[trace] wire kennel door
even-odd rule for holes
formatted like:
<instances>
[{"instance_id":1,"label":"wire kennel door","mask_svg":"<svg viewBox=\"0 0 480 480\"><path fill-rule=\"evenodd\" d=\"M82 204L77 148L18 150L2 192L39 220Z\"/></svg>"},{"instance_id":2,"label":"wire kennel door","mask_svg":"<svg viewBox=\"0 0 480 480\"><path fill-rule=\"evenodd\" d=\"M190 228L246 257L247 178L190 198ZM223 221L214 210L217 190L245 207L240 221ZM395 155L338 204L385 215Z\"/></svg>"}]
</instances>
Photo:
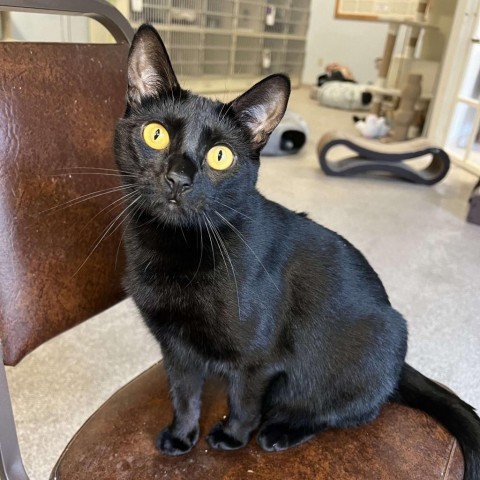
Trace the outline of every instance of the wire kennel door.
<instances>
[{"instance_id":1,"label":"wire kennel door","mask_svg":"<svg viewBox=\"0 0 480 480\"><path fill-rule=\"evenodd\" d=\"M284 72L290 75L293 85L299 85L302 72L309 15L310 0L130 0L128 15L134 27L146 22L152 23L159 31L169 51L175 71L186 88L199 91L219 91L241 89L248 87L255 81L271 73Z\"/></svg>"}]
</instances>

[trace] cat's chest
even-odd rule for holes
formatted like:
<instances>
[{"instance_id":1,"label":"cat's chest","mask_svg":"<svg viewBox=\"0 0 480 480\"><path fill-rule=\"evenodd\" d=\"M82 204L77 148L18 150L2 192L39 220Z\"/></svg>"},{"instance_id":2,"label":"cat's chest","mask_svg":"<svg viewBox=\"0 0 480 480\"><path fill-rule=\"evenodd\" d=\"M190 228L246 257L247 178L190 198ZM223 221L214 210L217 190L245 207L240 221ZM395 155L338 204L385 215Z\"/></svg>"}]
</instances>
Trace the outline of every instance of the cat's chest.
<instances>
[{"instance_id":1,"label":"cat's chest","mask_svg":"<svg viewBox=\"0 0 480 480\"><path fill-rule=\"evenodd\" d=\"M214 249L203 248L204 244L197 239L188 237L174 240L170 237L142 235L127 242L127 285L129 292L139 303L151 310L160 308L182 313L190 311L211 313L213 307L221 305L224 298L229 297L234 289L228 287L231 282L229 272L225 270L226 266L220 262L219 256ZM235 269L239 270L238 264Z\"/></svg>"},{"instance_id":2,"label":"cat's chest","mask_svg":"<svg viewBox=\"0 0 480 480\"><path fill-rule=\"evenodd\" d=\"M143 289L141 302L148 304L148 324L154 334L161 340L170 342L176 345L180 345L208 360L215 359L222 361L235 361L239 353L239 330L238 319L234 316L229 304L229 300L224 298L219 292L217 283L203 274L197 274L197 278L191 282L188 277L164 275L160 274L156 276L156 280Z\"/></svg>"},{"instance_id":3,"label":"cat's chest","mask_svg":"<svg viewBox=\"0 0 480 480\"><path fill-rule=\"evenodd\" d=\"M164 309L175 312L203 311L205 305L211 304L215 295L215 281L211 279L209 274L204 272L181 269L175 269L161 262L149 262L145 265L141 264L133 266L134 273L133 278L134 290L133 295L141 304L156 309Z\"/></svg>"},{"instance_id":4,"label":"cat's chest","mask_svg":"<svg viewBox=\"0 0 480 480\"><path fill-rule=\"evenodd\" d=\"M176 344L183 344L188 351L189 347L206 359L216 359L220 361L234 361L245 346L243 340L245 331L250 329L249 323L239 319L239 313L237 292L234 282L231 286L220 270L201 269L189 271L172 268L161 261L131 264L128 282L130 293L146 319L151 331L162 340L170 341Z\"/></svg>"}]
</instances>

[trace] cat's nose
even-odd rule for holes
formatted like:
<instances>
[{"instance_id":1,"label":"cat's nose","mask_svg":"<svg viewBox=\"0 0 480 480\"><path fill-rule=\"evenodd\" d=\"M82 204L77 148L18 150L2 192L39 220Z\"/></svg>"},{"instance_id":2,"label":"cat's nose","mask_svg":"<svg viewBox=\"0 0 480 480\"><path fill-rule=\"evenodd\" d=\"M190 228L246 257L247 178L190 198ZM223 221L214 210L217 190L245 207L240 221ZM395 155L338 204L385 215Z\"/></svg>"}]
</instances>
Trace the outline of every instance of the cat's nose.
<instances>
[{"instance_id":1,"label":"cat's nose","mask_svg":"<svg viewBox=\"0 0 480 480\"><path fill-rule=\"evenodd\" d=\"M187 175L175 171L171 171L166 174L165 178L168 185L173 193L177 194L182 193L188 190L192 187L192 179Z\"/></svg>"},{"instance_id":2,"label":"cat's nose","mask_svg":"<svg viewBox=\"0 0 480 480\"><path fill-rule=\"evenodd\" d=\"M175 155L170 159L167 171L165 175L165 180L173 196L176 197L184 193L192 188L194 176L197 170L193 162L184 154L182 155Z\"/></svg>"}]
</instances>

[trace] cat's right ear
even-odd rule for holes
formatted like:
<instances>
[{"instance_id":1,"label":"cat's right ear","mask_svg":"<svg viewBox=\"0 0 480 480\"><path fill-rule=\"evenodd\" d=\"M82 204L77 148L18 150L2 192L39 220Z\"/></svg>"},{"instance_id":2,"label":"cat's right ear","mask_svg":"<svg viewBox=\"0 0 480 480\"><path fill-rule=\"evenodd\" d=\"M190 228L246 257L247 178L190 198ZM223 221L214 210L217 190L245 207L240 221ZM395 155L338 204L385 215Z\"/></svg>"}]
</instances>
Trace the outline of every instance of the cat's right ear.
<instances>
[{"instance_id":1,"label":"cat's right ear","mask_svg":"<svg viewBox=\"0 0 480 480\"><path fill-rule=\"evenodd\" d=\"M174 72L166 49L157 31L151 25L145 24L139 28L134 37L130 50L128 60L128 85L127 100L129 104L140 104L142 98L159 96L163 94L168 94L174 90L180 88L179 84Z\"/></svg>"}]
</instances>

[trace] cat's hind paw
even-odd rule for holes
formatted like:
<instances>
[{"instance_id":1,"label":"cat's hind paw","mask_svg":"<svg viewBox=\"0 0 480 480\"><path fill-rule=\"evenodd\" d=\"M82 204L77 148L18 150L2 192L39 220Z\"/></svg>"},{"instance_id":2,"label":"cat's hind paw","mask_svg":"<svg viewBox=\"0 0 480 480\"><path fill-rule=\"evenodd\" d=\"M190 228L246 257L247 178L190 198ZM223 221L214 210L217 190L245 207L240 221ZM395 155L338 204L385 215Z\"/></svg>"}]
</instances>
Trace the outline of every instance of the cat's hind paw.
<instances>
[{"instance_id":1,"label":"cat's hind paw","mask_svg":"<svg viewBox=\"0 0 480 480\"><path fill-rule=\"evenodd\" d=\"M159 435L156 442L157 448L167 455L174 456L182 455L188 453L198 441L199 433L198 427L193 430L184 438L180 438L174 435L169 427L166 427Z\"/></svg>"},{"instance_id":2,"label":"cat's hind paw","mask_svg":"<svg viewBox=\"0 0 480 480\"><path fill-rule=\"evenodd\" d=\"M248 438L245 440L240 440L235 438L231 435L225 432L223 425L220 423L214 427L207 436L207 441L212 448L224 450L236 450L241 448L245 446L248 442Z\"/></svg>"},{"instance_id":3,"label":"cat's hind paw","mask_svg":"<svg viewBox=\"0 0 480 480\"><path fill-rule=\"evenodd\" d=\"M263 426L257 435L257 441L261 448L266 451L282 451L300 444L308 440L313 437L312 432L302 428L296 428L287 423L271 423Z\"/></svg>"}]
</instances>

